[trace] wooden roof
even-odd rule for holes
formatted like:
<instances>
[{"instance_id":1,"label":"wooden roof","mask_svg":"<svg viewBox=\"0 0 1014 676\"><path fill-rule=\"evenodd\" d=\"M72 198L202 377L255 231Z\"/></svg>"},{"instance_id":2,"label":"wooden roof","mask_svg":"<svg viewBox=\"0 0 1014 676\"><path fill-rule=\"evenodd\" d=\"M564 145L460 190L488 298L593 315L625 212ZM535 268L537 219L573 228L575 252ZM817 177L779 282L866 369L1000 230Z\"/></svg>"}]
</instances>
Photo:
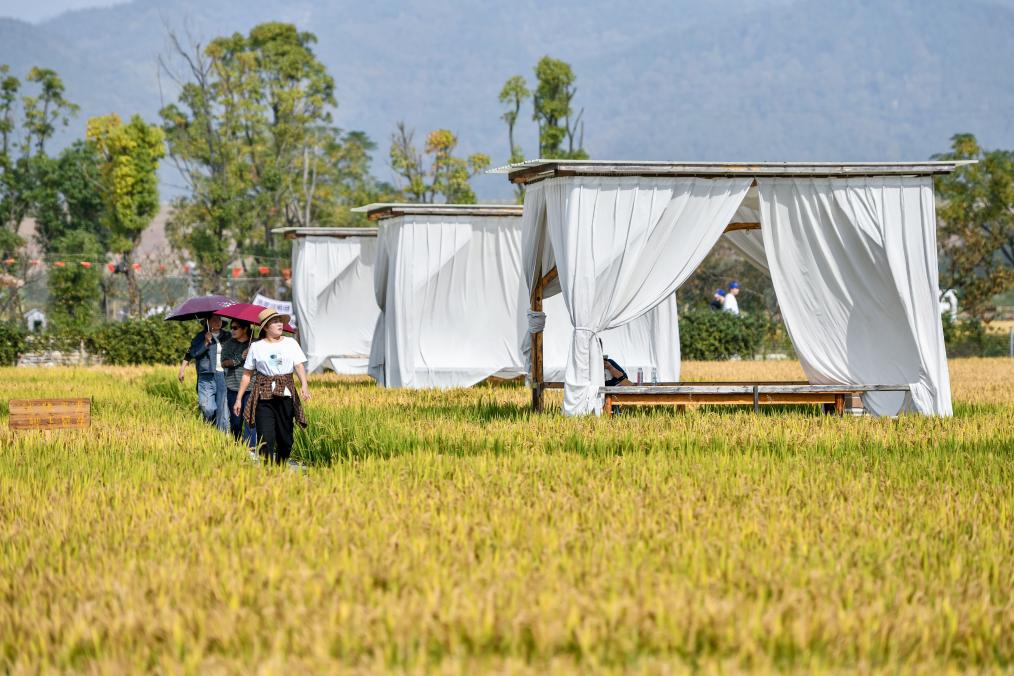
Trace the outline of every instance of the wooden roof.
<instances>
[{"instance_id":1,"label":"wooden roof","mask_svg":"<svg viewBox=\"0 0 1014 676\"><path fill-rule=\"evenodd\" d=\"M377 237L377 228L373 227L307 227L303 228L297 227L289 227L287 228L277 228L272 230L273 234L282 235L287 239L294 239L311 236L317 236L338 238L361 237Z\"/></svg>"},{"instance_id":2,"label":"wooden roof","mask_svg":"<svg viewBox=\"0 0 1014 676\"><path fill-rule=\"evenodd\" d=\"M561 176L629 176L662 177L696 176L715 177L743 176L756 177L837 177L903 175L930 175L951 173L960 165L975 163L970 161L872 162L719 162L629 161L570 160L532 160L493 169L488 173L506 173L512 183L526 184Z\"/></svg>"},{"instance_id":3,"label":"wooden roof","mask_svg":"<svg viewBox=\"0 0 1014 676\"><path fill-rule=\"evenodd\" d=\"M370 221L377 221L407 215L436 215L473 216L521 216L523 212L523 206L514 204L420 204L398 203L375 203L352 209L353 212L365 213Z\"/></svg>"}]
</instances>

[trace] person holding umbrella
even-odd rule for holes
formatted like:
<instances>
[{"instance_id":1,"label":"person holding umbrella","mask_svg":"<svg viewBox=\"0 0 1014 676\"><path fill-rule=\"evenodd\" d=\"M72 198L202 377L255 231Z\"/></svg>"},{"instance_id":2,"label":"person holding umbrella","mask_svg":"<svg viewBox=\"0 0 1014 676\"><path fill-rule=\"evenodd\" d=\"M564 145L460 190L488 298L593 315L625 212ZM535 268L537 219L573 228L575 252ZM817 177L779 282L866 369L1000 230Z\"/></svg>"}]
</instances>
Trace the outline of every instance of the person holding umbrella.
<instances>
[{"instance_id":1,"label":"person holding umbrella","mask_svg":"<svg viewBox=\"0 0 1014 676\"><path fill-rule=\"evenodd\" d=\"M178 377L182 384L186 368L190 362L194 361L197 374L197 391L199 407L206 421L213 422L219 430L228 431L230 427L227 403L227 391L224 368L222 364L222 345L230 340L229 334L222 330L222 317L213 315L204 320L205 330L196 334L180 366Z\"/></svg>"},{"instance_id":2,"label":"person holding umbrella","mask_svg":"<svg viewBox=\"0 0 1014 676\"><path fill-rule=\"evenodd\" d=\"M244 432L242 416L233 412L234 405L238 399L238 392L244 370L243 368L250 345L252 328L248 322L237 319L233 319L230 323L231 339L223 345L222 364L225 369L225 378L228 395L228 407L230 414L230 430L237 441L242 438L252 450L256 448L256 440L255 431L252 425L248 425ZM247 392L241 400L241 410L251 392Z\"/></svg>"},{"instance_id":3,"label":"person holding umbrella","mask_svg":"<svg viewBox=\"0 0 1014 676\"><path fill-rule=\"evenodd\" d=\"M286 462L291 454L294 422L305 428L307 424L301 403L310 399L305 369L306 357L298 343L292 338L283 336L283 330L290 317L268 307L258 314L261 339L249 347L233 412L238 416L241 410L247 423L256 427L261 453L268 459L280 464ZM254 373L256 377L255 385L245 407L240 408ZM301 385L298 394L293 377L293 371L298 375Z\"/></svg>"}]
</instances>

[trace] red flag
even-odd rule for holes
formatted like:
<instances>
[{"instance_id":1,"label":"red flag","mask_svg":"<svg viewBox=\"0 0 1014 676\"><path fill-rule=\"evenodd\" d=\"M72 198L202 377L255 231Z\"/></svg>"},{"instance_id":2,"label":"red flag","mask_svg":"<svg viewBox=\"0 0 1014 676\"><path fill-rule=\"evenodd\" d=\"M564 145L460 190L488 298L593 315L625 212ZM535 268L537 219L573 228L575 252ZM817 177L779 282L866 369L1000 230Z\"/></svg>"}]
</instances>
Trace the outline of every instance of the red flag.
<instances>
[{"instance_id":1,"label":"red flag","mask_svg":"<svg viewBox=\"0 0 1014 676\"><path fill-rule=\"evenodd\" d=\"M55 267L61 268L65 267L65 262L61 261L57 261L54 263Z\"/></svg>"},{"instance_id":2,"label":"red flag","mask_svg":"<svg viewBox=\"0 0 1014 676\"><path fill-rule=\"evenodd\" d=\"M106 265L107 269L110 273L114 273L116 268L115 264L111 262Z\"/></svg>"},{"instance_id":3,"label":"red flag","mask_svg":"<svg viewBox=\"0 0 1014 676\"><path fill-rule=\"evenodd\" d=\"M241 276L242 272L242 268L238 267L234 267L231 272L233 278L237 278Z\"/></svg>"},{"instance_id":4,"label":"red flag","mask_svg":"<svg viewBox=\"0 0 1014 676\"><path fill-rule=\"evenodd\" d=\"M266 266L259 266L258 271L261 275L265 275L269 274L270 270L270 268Z\"/></svg>"},{"instance_id":5,"label":"red flag","mask_svg":"<svg viewBox=\"0 0 1014 676\"><path fill-rule=\"evenodd\" d=\"M80 262L80 265L86 269L90 269L92 267L92 263L88 261L84 261Z\"/></svg>"}]
</instances>

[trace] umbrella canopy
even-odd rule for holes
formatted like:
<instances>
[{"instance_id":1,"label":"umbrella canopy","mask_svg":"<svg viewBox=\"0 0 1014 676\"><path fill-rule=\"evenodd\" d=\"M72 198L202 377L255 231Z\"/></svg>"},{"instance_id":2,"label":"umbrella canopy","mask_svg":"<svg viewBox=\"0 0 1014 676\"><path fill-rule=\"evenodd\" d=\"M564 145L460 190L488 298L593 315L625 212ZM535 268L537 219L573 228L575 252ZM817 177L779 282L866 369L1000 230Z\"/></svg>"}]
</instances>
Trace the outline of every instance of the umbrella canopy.
<instances>
[{"instance_id":1,"label":"umbrella canopy","mask_svg":"<svg viewBox=\"0 0 1014 676\"><path fill-rule=\"evenodd\" d=\"M259 323L258 316L266 307L260 305L247 303L235 303L235 304L216 310L213 314L232 319L235 319L247 322L255 326ZM294 333L295 329L287 323L283 327L284 332Z\"/></svg>"},{"instance_id":2,"label":"umbrella canopy","mask_svg":"<svg viewBox=\"0 0 1014 676\"><path fill-rule=\"evenodd\" d=\"M236 304L236 301L227 297L218 295L209 295L190 298L172 310L165 318L166 320L183 321L207 318L219 310Z\"/></svg>"}]
</instances>

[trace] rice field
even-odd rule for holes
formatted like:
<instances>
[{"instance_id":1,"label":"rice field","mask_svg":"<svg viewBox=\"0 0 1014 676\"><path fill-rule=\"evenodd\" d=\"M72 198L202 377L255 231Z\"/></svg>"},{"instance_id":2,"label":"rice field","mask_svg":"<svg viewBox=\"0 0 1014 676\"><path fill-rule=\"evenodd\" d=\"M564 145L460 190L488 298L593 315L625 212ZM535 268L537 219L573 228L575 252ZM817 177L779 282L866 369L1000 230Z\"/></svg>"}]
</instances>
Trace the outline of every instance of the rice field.
<instances>
[{"instance_id":1,"label":"rice field","mask_svg":"<svg viewBox=\"0 0 1014 676\"><path fill-rule=\"evenodd\" d=\"M299 437L296 452L306 471L255 466L244 451L198 420L192 378L181 388L164 368L0 369L0 672L363 672L518 673L794 671L1009 671L1014 659L1014 359L969 359L950 363L957 414L951 419L834 418L804 409L653 411L628 410L611 420L529 414L527 389L507 385L438 392L381 391L363 380L326 376L313 380L309 435ZM30 396L93 396L93 425L89 431L15 434L7 428L7 399ZM686 363L687 379L781 379L801 376L795 362Z\"/></svg>"}]
</instances>

